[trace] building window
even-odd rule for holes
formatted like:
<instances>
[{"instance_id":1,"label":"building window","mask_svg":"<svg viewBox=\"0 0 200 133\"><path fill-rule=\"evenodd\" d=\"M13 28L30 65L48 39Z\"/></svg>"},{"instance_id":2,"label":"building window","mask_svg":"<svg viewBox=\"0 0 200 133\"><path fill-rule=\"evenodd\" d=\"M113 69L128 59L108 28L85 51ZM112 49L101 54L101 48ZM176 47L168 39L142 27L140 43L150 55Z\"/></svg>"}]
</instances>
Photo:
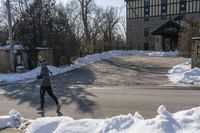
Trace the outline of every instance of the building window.
<instances>
[{"instance_id":1,"label":"building window","mask_svg":"<svg viewBox=\"0 0 200 133\"><path fill-rule=\"evenodd\" d=\"M149 29L148 28L144 28L144 36L148 36L149 34Z\"/></svg>"},{"instance_id":2,"label":"building window","mask_svg":"<svg viewBox=\"0 0 200 133\"><path fill-rule=\"evenodd\" d=\"M149 6L150 4L150 0L145 0L144 6Z\"/></svg>"},{"instance_id":3,"label":"building window","mask_svg":"<svg viewBox=\"0 0 200 133\"><path fill-rule=\"evenodd\" d=\"M186 0L181 0L180 3L180 12L181 14L186 13Z\"/></svg>"},{"instance_id":4,"label":"building window","mask_svg":"<svg viewBox=\"0 0 200 133\"><path fill-rule=\"evenodd\" d=\"M166 5L167 4L167 0L161 0L162 5Z\"/></svg>"},{"instance_id":5,"label":"building window","mask_svg":"<svg viewBox=\"0 0 200 133\"><path fill-rule=\"evenodd\" d=\"M150 9L150 0L144 0L144 21L149 21Z\"/></svg>"},{"instance_id":6,"label":"building window","mask_svg":"<svg viewBox=\"0 0 200 133\"><path fill-rule=\"evenodd\" d=\"M171 15L177 15L181 14L183 15L189 13L195 13L200 12L200 0L127 0L127 14L128 18L135 19L140 18L144 18L145 16L149 17L160 16L164 16L161 18L165 18L165 16ZM144 19L146 20L150 19L148 18Z\"/></svg>"},{"instance_id":7,"label":"building window","mask_svg":"<svg viewBox=\"0 0 200 133\"><path fill-rule=\"evenodd\" d=\"M166 14L167 14L167 0L161 0L161 15Z\"/></svg>"}]
</instances>

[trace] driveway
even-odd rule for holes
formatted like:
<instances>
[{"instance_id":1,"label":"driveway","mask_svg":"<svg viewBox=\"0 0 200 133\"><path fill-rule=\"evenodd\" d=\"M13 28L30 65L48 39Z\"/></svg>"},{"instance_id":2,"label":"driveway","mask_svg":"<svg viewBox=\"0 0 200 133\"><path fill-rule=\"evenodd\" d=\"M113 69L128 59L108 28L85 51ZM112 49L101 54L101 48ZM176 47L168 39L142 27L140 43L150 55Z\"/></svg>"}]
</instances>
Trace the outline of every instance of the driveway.
<instances>
[{"instance_id":1,"label":"driveway","mask_svg":"<svg viewBox=\"0 0 200 133\"><path fill-rule=\"evenodd\" d=\"M168 70L172 68L173 66L187 61L188 59L189 58L173 57L160 57L138 56L121 56L123 57L118 57L106 60L101 61L84 67L53 78L53 83L56 84L60 82L63 84L73 84L96 85L108 85L106 86L115 85L167 85L171 84L171 83L166 75L168 74Z\"/></svg>"}]
</instances>

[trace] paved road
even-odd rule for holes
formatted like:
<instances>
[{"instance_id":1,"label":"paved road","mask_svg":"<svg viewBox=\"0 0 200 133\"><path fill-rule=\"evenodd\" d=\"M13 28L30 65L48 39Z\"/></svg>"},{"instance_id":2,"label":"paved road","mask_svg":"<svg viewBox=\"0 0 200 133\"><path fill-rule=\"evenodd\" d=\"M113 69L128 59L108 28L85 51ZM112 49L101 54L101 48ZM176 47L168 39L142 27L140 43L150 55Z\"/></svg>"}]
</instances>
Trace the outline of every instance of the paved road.
<instances>
[{"instance_id":1,"label":"paved road","mask_svg":"<svg viewBox=\"0 0 200 133\"><path fill-rule=\"evenodd\" d=\"M189 86L172 86L166 75L169 69L176 64L184 62L189 59L181 58L159 57L137 56L125 56L102 61L58 76L52 78L54 92L59 98L63 105L62 110L63 115L71 116L76 119L83 118L103 118L110 117L114 115L133 113L138 110L145 118L150 118L156 116L156 110L160 104L164 104L169 111L173 112L198 106L200 106L200 94L199 87ZM25 118L34 119L43 116L58 116L55 112L55 106L50 98L46 96L46 108L45 114L41 114L36 111L39 101L39 81L36 82L25 84L6 85L0 86L0 115L4 115L8 113L9 110L14 109L22 113ZM13 130L8 132L14 132ZM9 130L4 130L5 132Z\"/></svg>"},{"instance_id":2,"label":"paved road","mask_svg":"<svg viewBox=\"0 0 200 133\"><path fill-rule=\"evenodd\" d=\"M157 115L156 111L160 104L165 105L170 112L174 112L178 111L192 108L200 105L200 91L199 87L189 87L150 86L114 86L110 87L96 86L75 86L69 89L63 90L63 94L56 93L59 97L63 99L64 103L62 109L63 116L64 115L70 116L76 119L81 118L103 118L110 117L115 115L133 113L137 111L141 114L146 118L151 118ZM5 96L1 96L0 101L1 99L0 106L4 108L0 108L0 115L5 115L9 110L13 108L17 110L22 113L25 118L35 118L43 116L56 116L55 110L55 106L51 106L53 105L51 100L47 98L48 100L45 114L38 114L35 108L38 102L38 95L32 96L28 95L24 96L20 92L19 95L22 95L21 99L16 98L16 100L14 100L15 95L13 95L13 99ZM6 130L2 133L10 133L10 130ZM10 129L14 132L17 130Z\"/></svg>"},{"instance_id":3,"label":"paved road","mask_svg":"<svg viewBox=\"0 0 200 133\"><path fill-rule=\"evenodd\" d=\"M63 102L62 114L70 116L74 118L85 118L89 117L94 118L102 118L109 117L115 115L133 113L138 110L146 119L152 117L156 115L156 110L158 106L162 104L166 105L171 112L175 112L180 110L198 106L200 106L200 88L188 86L189 87L165 86L114 86L110 87L100 86L75 86L72 88L65 89L60 93L56 92L56 94ZM15 109L22 113L25 118L33 119L41 116L41 114L37 114L36 108L39 102L38 98L39 96L35 90L31 97L31 95L24 91L23 93L19 93L17 98L15 93L11 99L9 96L1 96L0 99L1 99L0 106L4 108L0 108L0 115L6 115L10 109ZM45 98L47 99L46 106L46 116L56 116L55 107L52 100L48 97Z\"/></svg>"}]
</instances>

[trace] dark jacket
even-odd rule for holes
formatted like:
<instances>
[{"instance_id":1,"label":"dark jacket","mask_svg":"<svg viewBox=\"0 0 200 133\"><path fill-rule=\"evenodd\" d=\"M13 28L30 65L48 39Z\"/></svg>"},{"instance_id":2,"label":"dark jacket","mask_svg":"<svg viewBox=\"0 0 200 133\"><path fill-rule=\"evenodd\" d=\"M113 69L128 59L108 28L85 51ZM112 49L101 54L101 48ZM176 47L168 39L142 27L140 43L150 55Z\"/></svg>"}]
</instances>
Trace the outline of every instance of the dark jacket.
<instances>
[{"instance_id":1,"label":"dark jacket","mask_svg":"<svg viewBox=\"0 0 200 133\"><path fill-rule=\"evenodd\" d=\"M41 74L40 75L42 80L41 81L41 86L51 86L50 79L49 73L50 75L51 73L47 67L48 66L42 66L41 69Z\"/></svg>"}]
</instances>

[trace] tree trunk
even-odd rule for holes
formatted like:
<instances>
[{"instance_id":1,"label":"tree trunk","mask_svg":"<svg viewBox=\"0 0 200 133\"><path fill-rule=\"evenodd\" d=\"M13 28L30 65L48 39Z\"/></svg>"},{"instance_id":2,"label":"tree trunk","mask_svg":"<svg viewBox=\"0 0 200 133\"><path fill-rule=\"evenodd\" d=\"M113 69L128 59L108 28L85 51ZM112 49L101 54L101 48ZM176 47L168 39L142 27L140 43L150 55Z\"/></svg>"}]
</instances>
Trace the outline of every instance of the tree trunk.
<instances>
[{"instance_id":1,"label":"tree trunk","mask_svg":"<svg viewBox=\"0 0 200 133\"><path fill-rule=\"evenodd\" d=\"M7 0L7 5L8 17L8 21L9 33L9 37L10 51L10 63L11 71L14 72L15 70L14 54L14 50L13 35L12 26L11 13L10 4L10 0Z\"/></svg>"}]
</instances>

